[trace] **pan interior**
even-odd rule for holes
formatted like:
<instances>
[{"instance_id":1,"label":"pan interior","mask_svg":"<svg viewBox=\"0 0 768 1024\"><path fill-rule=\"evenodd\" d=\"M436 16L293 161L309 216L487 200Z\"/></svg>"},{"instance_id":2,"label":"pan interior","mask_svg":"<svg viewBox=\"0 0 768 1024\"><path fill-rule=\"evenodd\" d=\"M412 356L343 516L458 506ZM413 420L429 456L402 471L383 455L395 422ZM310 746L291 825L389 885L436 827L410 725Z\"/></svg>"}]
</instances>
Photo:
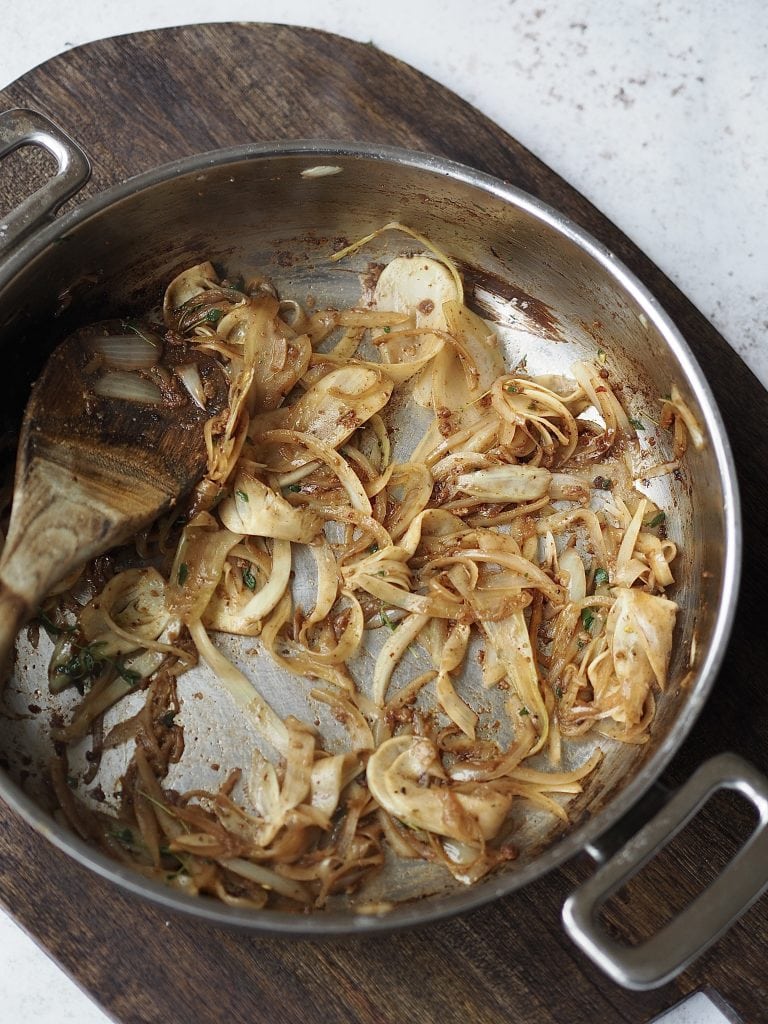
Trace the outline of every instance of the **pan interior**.
<instances>
[{"instance_id":1,"label":"pan interior","mask_svg":"<svg viewBox=\"0 0 768 1024\"><path fill-rule=\"evenodd\" d=\"M658 429L659 399L675 382L709 432L718 425L687 363L673 348L656 313L565 229L527 202L428 166L341 152L330 154L295 153L198 165L194 170L150 185L80 219L42 249L2 287L0 341L8 370L3 376L4 437L11 439L30 385L54 343L81 323L157 308L165 286L182 268L205 259L233 273L264 273L285 297L337 308L358 303L370 265L419 248L410 238L392 231L338 265L327 260L333 250L395 219L411 226L457 261L465 275L469 305L494 324L510 368L525 358L529 373L567 373L571 364L602 351L627 412L647 425L638 442L637 465L648 467L671 457L669 435ZM510 890L553 863L565 835L584 829L606 806L620 807L627 784L678 743L707 689L698 670L706 660L721 601L726 550L725 508L729 499L713 444L699 451L690 450L679 473L651 479L641 487L667 514L669 536L679 546L672 596L680 605L669 688L660 701L648 744L625 745L600 738L604 759L579 796L570 803L568 827L519 802L513 806L514 836L521 853L492 884ZM52 714L67 715L74 700L70 693L54 698L47 691L46 668L51 644L43 633L35 643L23 634L0 720L0 744L10 781L49 811L52 799L46 779ZM186 754L166 782L175 788L216 788L259 739L202 664L181 678ZM221 638L221 645L278 711L312 721L320 716L330 749L343 742L340 727L308 697L309 683L280 671L252 639ZM441 869L419 862L397 862L376 876L361 899L397 901L445 894L456 886ZM104 759L102 788L108 799L128 760L128 750L119 747ZM410 403L398 410L401 444L420 433L422 411ZM582 764L596 744L588 740L566 743L564 768ZM480 683L470 670L461 685L471 701ZM365 686L373 661L369 652L355 673ZM72 758L75 777L85 764L85 744ZM316 176L303 173L317 165L332 165L333 172ZM120 718L137 709L123 702ZM107 727L117 718L115 709L107 714Z\"/></svg>"}]
</instances>

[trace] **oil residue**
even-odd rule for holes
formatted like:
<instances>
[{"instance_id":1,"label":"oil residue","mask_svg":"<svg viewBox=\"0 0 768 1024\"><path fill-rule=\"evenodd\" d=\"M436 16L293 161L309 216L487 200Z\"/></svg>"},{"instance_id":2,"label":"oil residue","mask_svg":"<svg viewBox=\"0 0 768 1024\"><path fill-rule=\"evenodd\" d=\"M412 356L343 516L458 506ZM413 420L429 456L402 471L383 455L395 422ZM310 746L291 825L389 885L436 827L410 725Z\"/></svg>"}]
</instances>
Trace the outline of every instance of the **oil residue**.
<instances>
[{"instance_id":1,"label":"oil residue","mask_svg":"<svg viewBox=\"0 0 768 1024\"><path fill-rule=\"evenodd\" d=\"M552 309L548 304L524 291L509 280L474 266L462 264L460 268L467 292L471 296L479 314L491 319L498 319L498 300L511 304L527 319L526 327L533 333L554 340L565 340L562 335L560 322Z\"/></svg>"}]
</instances>

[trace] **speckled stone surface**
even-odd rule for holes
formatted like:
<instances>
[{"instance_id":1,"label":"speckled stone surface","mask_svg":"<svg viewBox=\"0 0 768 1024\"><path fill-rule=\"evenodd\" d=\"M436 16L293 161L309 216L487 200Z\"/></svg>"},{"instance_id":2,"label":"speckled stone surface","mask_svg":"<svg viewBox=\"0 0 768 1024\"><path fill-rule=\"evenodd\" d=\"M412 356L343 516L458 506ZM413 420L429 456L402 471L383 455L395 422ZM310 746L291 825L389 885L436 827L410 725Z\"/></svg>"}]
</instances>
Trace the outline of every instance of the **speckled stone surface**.
<instances>
[{"instance_id":1,"label":"speckled stone surface","mask_svg":"<svg viewBox=\"0 0 768 1024\"><path fill-rule=\"evenodd\" d=\"M371 42L416 67L470 101L572 183L619 226L684 290L768 386L768 6L761 0L686 2L679 0L490 0L472 5L454 0L393 0L374 6L342 0L275 2L271 0L166 0L162 5L153 0L38 0L24 4L5 4L0 22L0 87L67 47L110 35L191 22L246 20L303 24ZM0 914L0 1020L36 1024L94 1024L108 1020L9 920Z\"/></svg>"}]
</instances>

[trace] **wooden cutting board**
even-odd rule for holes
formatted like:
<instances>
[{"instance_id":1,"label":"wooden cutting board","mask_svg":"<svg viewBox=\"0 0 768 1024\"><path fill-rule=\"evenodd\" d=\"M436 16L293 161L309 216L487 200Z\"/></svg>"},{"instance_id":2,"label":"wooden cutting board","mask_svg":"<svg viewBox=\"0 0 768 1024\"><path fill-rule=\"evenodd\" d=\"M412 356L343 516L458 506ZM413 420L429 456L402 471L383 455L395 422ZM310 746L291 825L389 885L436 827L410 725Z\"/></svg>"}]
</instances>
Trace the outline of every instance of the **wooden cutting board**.
<instances>
[{"instance_id":1,"label":"wooden cutting board","mask_svg":"<svg viewBox=\"0 0 768 1024\"><path fill-rule=\"evenodd\" d=\"M448 90L375 48L321 32L275 25L220 24L147 32L89 44L52 59L0 92L0 108L29 105L49 115L84 146L94 160L93 180L75 202L131 175L179 157L225 146L281 138L325 137L396 144L453 158L510 181L562 210L612 249L656 294L684 333L709 377L730 433L743 490L746 570L736 626L719 684L693 732L664 776L665 784L677 786L707 755L734 748L768 773L768 647L763 582L768 576L767 513L768 403L762 386L716 331L644 255L588 202L508 135ZM59 854L6 808L0 805L0 898L19 922L106 1011L125 1024L208 1022L295 1024L441 1022L445 1024L644 1022L701 985L711 984L749 1021L765 1020L768 995L766 899L761 900L711 951L675 982L650 994L627 993L610 982L579 953L562 931L559 916L563 899L591 870L586 855L514 895L470 915L416 931L357 942L311 942L253 938L166 915L101 881ZM666 906L681 906L748 833L751 818L739 801L717 798L694 820L669 855L633 883L628 900L614 902L609 920L625 934L649 932ZM13 174L0 174L0 207L24 196L40 169L16 159Z\"/></svg>"}]
</instances>

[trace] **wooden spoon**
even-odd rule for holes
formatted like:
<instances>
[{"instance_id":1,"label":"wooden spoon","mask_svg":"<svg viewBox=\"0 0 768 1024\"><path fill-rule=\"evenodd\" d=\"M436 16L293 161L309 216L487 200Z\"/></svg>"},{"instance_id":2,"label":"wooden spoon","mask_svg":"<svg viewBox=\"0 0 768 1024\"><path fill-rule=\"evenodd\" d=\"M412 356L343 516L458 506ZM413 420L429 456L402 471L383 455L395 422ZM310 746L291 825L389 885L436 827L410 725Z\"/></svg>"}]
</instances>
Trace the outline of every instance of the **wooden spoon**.
<instances>
[{"instance_id":1,"label":"wooden spoon","mask_svg":"<svg viewBox=\"0 0 768 1024\"><path fill-rule=\"evenodd\" d=\"M93 351L94 340L127 328L117 322L107 322L74 333L55 350L34 386L25 412L18 451L13 503L7 539L0 560L0 666L5 664L18 630L34 616L42 600L58 582L97 555L124 541L169 509L203 477L207 463L204 423L226 407L228 389L221 367L214 359L190 350L185 344L170 344L143 330L137 332L137 343L149 341L158 348L158 369L150 372L160 385L153 390L145 375L117 370ZM196 363L205 408L198 406L173 372L174 367ZM130 393L138 389L138 397L108 397L98 392Z\"/></svg>"}]
</instances>

